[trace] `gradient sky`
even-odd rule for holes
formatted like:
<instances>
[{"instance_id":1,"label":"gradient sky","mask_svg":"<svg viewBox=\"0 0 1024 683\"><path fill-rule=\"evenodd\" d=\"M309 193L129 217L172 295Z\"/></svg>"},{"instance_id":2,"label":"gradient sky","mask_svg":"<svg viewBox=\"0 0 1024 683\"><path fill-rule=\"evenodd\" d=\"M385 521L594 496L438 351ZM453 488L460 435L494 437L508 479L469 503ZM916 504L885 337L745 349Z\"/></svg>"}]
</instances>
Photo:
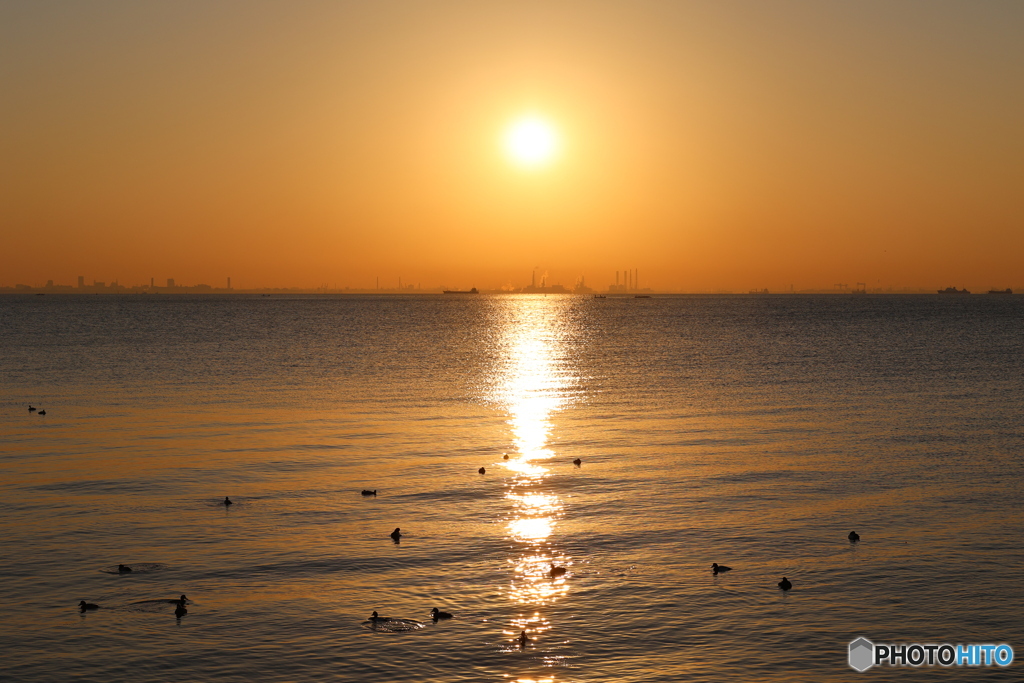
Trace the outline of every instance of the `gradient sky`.
<instances>
[{"instance_id":1,"label":"gradient sky","mask_svg":"<svg viewBox=\"0 0 1024 683\"><path fill-rule=\"evenodd\" d=\"M0 0L0 285L74 282L77 275L130 285L173 277L182 284L257 286L392 286L402 282L461 287L528 283L533 268L568 286L580 275L602 289L620 269L639 268L643 286L694 291L828 287L865 281L869 287L1024 287L1024 1L486 2L179 0L61 2ZM501 148L501 132L518 117L531 113L548 119L561 135L561 155L551 165L527 170L510 163Z\"/></svg>"}]
</instances>

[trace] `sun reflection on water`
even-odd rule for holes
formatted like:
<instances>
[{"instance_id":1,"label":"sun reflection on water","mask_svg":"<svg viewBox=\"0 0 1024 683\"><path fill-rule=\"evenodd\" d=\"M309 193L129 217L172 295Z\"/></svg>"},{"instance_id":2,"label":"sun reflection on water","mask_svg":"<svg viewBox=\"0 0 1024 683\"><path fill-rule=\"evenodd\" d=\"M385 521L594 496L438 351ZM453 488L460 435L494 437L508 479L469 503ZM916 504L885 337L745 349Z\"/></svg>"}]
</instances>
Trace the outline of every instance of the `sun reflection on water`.
<instances>
[{"instance_id":1,"label":"sun reflection on water","mask_svg":"<svg viewBox=\"0 0 1024 683\"><path fill-rule=\"evenodd\" d=\"M559 551L556 539L557 523L565 511L560 496L551 492L548 480L555 451L548 445L552 428L551 415L567 405L573 379L561 350L566 332L563 318L567 300L524 297L506 300L506 321L502 331L503 363L494 390L494 399L507 410L515 450L504 464L511 475L506 483L505 499L511 504L506 527L514 549L509 561L511 573L506 595L525 610L511 620L508 636L514 640L524 630L532 640L541 636L552 627L540 609L565 596L569 589L568 572L552 572L553 566L571 566L571 559Z\"/></svg>"}]
</instances>

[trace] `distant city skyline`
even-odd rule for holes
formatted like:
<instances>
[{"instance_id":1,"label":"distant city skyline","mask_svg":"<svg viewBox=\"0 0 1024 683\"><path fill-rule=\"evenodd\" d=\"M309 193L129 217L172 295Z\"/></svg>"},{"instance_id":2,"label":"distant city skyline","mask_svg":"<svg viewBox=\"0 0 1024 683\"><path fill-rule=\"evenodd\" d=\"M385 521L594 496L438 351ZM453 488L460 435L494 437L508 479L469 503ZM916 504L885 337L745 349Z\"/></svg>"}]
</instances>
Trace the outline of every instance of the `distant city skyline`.
<instances>
[{"instance_id":1,"label":"distant city skyline","mask_svg":"<svg viewBox=\"0 0 1024 683\"><path fill-rule=\"evenodd\" d=\"M163 278L162 282L154 277L143 283L121 283L119 279L99 280L78 275L70 285L51 278L44 283L0 283L0 293L23 291L52 291L56 293L95 292L169 291L184 293L290 290L309 292L381 292L434 293L449 289L465 291L475 286L480 292L623 293L637 292L692 293L849 293L860 291L879 293L889 292L902 293L916 292L931 293L949 287L964 289L978 293L1009 288L1018 293L1024 293L1024 285L946 282L898 287L859 281L798 288L794 284L756 287L746 290L717 289L713 290L691 290L655 286L640 277L638 268L617 270L607 282L596 281L581 274L573 278L571 283L550 275L550 271L532 271L530 281L509 280L501 284L435 282L431 283L411 282L398 275L392 283L377 277L372 283L322 283L317 285L299 284L271 286L254 283L247 286L233 287L230 275L220 278L220 284L181 281L173 277Z\"/></svg>"}]
</instances>

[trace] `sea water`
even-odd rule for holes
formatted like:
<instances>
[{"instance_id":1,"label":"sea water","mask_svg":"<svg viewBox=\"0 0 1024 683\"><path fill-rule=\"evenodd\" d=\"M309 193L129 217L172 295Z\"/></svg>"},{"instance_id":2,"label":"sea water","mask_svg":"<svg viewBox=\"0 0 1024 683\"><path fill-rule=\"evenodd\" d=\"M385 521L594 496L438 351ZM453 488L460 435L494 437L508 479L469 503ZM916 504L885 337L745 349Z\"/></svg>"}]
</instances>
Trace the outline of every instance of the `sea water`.
<instances>
[{"instance_id":1,"label":"sea water","mask_svg":"<svg viewBox=\"0 0 1024 683\"><path fill-rule=\"evenodd\" d=\"M680 296L643 299L524 295L320 296L45 296L0 297L0 679L22 681L689 681L978 680L1019 680L1024 648L1024 296ZM1018 654L1011 667L878 667L859 675L847 663L847 645L858 636L885 643L1009 643ZM187 614L176 619L174 599L187 594ZM434 623L433 606L455 615ZM776 586L784 575L794 584L787 593ZM713 561L734 569L715 576ZM80 599L100 606L80 613Z\"/></svg>"}]
</instances>

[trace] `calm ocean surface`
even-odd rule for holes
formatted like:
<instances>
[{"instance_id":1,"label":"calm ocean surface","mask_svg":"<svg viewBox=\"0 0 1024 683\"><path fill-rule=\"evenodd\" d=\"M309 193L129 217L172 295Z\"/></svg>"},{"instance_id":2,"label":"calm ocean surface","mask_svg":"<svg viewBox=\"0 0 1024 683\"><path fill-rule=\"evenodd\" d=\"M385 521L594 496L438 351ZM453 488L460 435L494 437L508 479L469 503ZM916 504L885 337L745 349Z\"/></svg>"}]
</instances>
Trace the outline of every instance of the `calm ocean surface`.
<instances>
[{"instance_id":1,"label":"calm ocean surface","mask_svg":"<svg viewBox=\"0 0 1024 683\"><path fill-rule=\"evenodd\" d=\"M0 679L16 681L685 681L1021 680L1024 655L1024 296L728 296L602 299L551 296L143 297L46 295L0 297ZM877 642L1010 643L1017 655L1010 668L875 668L859 675L847 666L847 643L861 636ZM394 633L401 622L368 623L372 611L425 626ZM172 598L188 594L188 614L176 620ZM431 622L432 606L454 613L452 621ZM784 575L795 585L787 594L775 586ZM735 568L715 577L712 561ZM81 614L80 599L101 607ZM551 562L569 571L552 579Z\"/></svg>"}]
</instances>

